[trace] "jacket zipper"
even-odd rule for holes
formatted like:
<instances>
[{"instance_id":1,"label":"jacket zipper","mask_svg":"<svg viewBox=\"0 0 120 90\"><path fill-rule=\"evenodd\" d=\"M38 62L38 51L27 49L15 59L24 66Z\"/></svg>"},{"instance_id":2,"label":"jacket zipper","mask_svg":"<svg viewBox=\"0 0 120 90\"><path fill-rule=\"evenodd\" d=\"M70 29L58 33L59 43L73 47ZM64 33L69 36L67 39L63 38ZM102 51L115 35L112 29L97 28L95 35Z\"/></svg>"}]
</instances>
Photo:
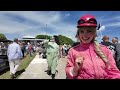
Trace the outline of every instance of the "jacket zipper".
<instances>
[{"instance_id":1,"label":"jacket zipper","mask_svg":"<svg viewBox=\"0 0 120 90\"><path fill-rule=\"evenodd\" d=\"M92 63L93 63L93 67L95 75L95 79L97 79L97 77L100 78L99 73L97 72L100 72L95 70L95 66L93 60L90 50L90 49L89 47L89 51ZM97 70L98 70L97 62L95 61L96 62ZM98 74L97 75L97 73L98 73Z\"/></svg>"}]
</instances>

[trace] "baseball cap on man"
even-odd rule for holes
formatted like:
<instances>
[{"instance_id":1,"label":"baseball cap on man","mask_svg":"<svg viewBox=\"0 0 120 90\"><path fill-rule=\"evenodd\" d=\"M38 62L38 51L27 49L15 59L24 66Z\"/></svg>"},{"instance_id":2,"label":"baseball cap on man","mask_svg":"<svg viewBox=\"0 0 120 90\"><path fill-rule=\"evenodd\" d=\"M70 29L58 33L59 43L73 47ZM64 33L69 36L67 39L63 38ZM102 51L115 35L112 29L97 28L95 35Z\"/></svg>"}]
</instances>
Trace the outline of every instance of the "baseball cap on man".
<instances>
[{"instance_id":1,"label":"baseball cap on man","mask_svg":"<svg viewBox=\"0 0 120 90\"><path fill-rule=\"evenodd\" d=\"M17 42L19 40L16 38L14 38L14 42Z\"/></svg>"}]
</instances>

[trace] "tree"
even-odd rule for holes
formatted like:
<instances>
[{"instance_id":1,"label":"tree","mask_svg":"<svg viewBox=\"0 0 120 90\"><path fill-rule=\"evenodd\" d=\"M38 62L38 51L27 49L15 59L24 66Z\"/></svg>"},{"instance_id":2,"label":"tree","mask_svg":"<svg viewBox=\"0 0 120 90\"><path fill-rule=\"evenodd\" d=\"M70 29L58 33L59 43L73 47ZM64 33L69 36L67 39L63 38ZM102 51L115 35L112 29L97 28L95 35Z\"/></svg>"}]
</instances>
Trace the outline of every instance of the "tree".
<instances>
[{"instance_id":1,"label":"tree","mask_svg":"<svg viewBox=\"0 0 120 90\"><path fill-rule=\"evenodd\" d=\"M61 35L57 36L59 37L60 45L67 44L68 45L69 44L71 45L75 42L73 40L65 36Z\"/></svg>"},{"instance_id":2,"label":"tree","mask_svg":"<svg viewBox=\"0 0 120 90\"><path fill-rule=\"evenodd\" d=\"M43 35L38 35L34 38L39 39L49 39L50 37L51 36Z\"/></svg>"},{"instance_id":3,"label":"tree","mask_svg":"<svg viewBox=\"0 0 120 90\"><path fill-rule=\"evenodd\" d=\"M4 34L0 33L0 40L7 40L6 36Z\"/></svg>"},{"instance_id":4,"label":"tree","mask_svg":"<svg viewBox=\"0 0 120 90\"><path fill-rule=\"evenodd\" d=\"M58 35L58 38L57 38L59 41L59 45L68 44L66 45L70 44L71 45L75 42L73 40L67 37L62 35ZM47 36L47 39L50 39L50 36L42 35L38 35L34 38L39 39L46 39Z\"/></svg>"}]
</instances>

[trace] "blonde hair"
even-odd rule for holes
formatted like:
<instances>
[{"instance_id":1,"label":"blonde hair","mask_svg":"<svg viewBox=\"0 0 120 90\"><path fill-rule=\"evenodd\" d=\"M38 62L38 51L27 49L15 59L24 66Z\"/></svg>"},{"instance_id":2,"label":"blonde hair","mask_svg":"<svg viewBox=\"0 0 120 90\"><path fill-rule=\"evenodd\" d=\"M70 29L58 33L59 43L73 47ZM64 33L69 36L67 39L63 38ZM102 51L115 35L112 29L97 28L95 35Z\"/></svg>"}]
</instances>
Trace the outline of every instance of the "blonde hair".
<instances>
[{"instance_id":1,"label":"blonde hair","mask_svg":"<svg viewBox=\"0 0 120 90\"><path fill-rule=\"evenodd\" d=\"M107 58L103 52L100 48L100 44L95 40L95 37L92 41L94 45L94 49L96 53L103 61L108 67L109 69L110 67L110 65ZM79 35L79 31L77 29L77 35ZM95 31L95 33L96 33L96 32Z\"/></svg>"},{"instance_id":2,"label":"blonde hair","mask_svg":"<svg viewBox=\"0 0 120 90\"><path fill-rule=\"evenodd\" d=\"M107 58L103 52L100 48L100 44L94 39L93 44L94 42L94 49L96 53L103 61L108 67L109 69L110 67L110 66L109 62Z\"/></svg>"}]
</instances>

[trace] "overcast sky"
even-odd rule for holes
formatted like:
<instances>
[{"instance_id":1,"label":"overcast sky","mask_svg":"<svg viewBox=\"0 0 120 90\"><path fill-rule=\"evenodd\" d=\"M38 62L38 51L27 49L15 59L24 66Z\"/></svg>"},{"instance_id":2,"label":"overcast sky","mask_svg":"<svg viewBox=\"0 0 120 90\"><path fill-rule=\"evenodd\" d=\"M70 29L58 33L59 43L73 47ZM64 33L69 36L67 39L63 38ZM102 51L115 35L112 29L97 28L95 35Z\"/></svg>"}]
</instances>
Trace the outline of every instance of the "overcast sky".
<instances>
[{"instance_id":1,"label":"overcast sky","mask_svg":"<svg viewBox=\"0 0 120 90\"><path fill-rule=\"evenodd\" d=\"M4 33L7 38L8 39L12 40L13 38L17 38L21 39L24 36L30 36L35 37L35 36L40 34L49 35L60 35L60 34L68 37L74 40L76 40L75 37L76 32L77 28L76 29L77 22L80 17L85 14L91 14L95 16L99 24L100 22L102 26L98 32L97 30L98 34L98 38L97 38L100 42L101 37L105 35L110 35L110 41L112 37L117 36L120 40L120 11L0 11L0 33Z\"/></svg>"}]
</instances>

